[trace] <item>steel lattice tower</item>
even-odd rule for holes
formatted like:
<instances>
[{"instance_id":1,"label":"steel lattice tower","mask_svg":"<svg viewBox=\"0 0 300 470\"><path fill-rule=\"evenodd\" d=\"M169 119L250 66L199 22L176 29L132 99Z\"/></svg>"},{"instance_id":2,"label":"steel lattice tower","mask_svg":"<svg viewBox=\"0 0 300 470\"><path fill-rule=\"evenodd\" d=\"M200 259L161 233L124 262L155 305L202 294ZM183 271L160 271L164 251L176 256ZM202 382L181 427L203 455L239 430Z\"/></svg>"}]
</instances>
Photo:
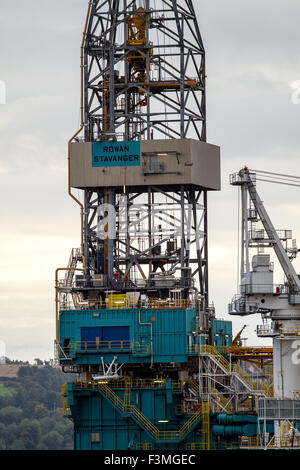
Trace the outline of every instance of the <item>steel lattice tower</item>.
<instances>
[{"instance_id":1,"label":"steel lattice tower","mask_svg":"<svg viewBox=\"0 0 300 470\"><path fill-rule=\"evenodd\" d=\"M121 136L122 140L132 140L168 138L186 138L193 135L202 141L206 141L205 78L205 53L199 28L192 1L158 0L154 2L149 0L141 1L99 1L93 2L84 48L85 68L85 139L111 140Z\"/></svg>"},{"instance_id":2,"label":"steel lattice tower","mask_svg":"<svg viewBox=\"0 0 300 470\"><path fill-rule=\"evenodd\" d=\"M131 2L127 1L96 1L92 4L84 46L84 129L82 138L85 142L96 141L120 141L196 138L201 141L206 140L205 89L205 53L192 1ZM184 287L183 269L193 265L192 276L197 276L200 292L208 307L208 287L207 188L182 184L178 185L164 184L164 188L155 183L142 188L126 187L126 174L122 191L130 205L133 201L141 206L142 218L150 223L143 229L154 236L144 237L144 249L140 255L136 248L131 248L130 228L124 242L117 232L116 243L107 243L105 260L108 279L106 286L112 288L125 289L138 287L131 281L130 270L135 265L144 278L142 266L146 264L151 272L167 264L172 271L179 263L182 269L182 286ZM104 274L104 261L99 261L99 251L103 251L103 246L98 244L92 227L99 204L109 203L118 208L120 202L117 189L102 189L87 188L85 192L85 226L84 254L86 262L86 277L92 269L98 274ZM159 256L162 238L165 244L170 233L170 226L174 226L174 215L159 211L156 220L163 214L165 225L159 224L159 233L153 234L153 212L160 207L155 204L161 194L165 194L165 204L181 206L182 211L177 218L176 228L192 223L190 233L180 233L182 248L179 256L174 247L172 255ZM144 173L164 173L158 169L157 156L144 154ZM126 275L126 282L116 284L113 278L114 268L122 276ZM191 248L196 245L195 253L191 258ZM138 221L130 220L129 224L136 226ZM192 213L187 215L187 207ZM203 213L199 216L199 207Z\"/></svg>"}]
</instances>

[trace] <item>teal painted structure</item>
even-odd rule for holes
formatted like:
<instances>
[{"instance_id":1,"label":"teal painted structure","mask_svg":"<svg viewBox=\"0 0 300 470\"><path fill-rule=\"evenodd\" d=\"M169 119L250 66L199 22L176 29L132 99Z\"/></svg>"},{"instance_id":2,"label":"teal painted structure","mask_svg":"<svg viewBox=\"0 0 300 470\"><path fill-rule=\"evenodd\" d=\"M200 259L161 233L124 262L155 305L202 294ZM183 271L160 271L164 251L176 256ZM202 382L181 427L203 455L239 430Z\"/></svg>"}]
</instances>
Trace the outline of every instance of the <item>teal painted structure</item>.
<instances>
[{"instance_id":1,"label":"teal painted structure","mask_svg":"<svg viewBox=\"0 0 300 470\"><path fill-rule=\"evenodd\" d=\"M83 390L76 385L70 383L68 387L68 401L71 409L75 432L75 449L86 450L136 450L144 446L150 450L186 450L192 448L201 449L202 441L202 416L195 422L188 432L179 438L156 438L143 424L129 414L123 413L108 399L102 391L97 389ZM143 414L161 433L179 431L192 416L184 414L176 413L176 405L181 402L183 392L173 392L171 382L167 382L165 387L157 388L132 388L130 398L130 403L138 407ZM257 415L211 414L210 419L210 449L218 448L222 444L221 448L231 447L233 443L237 443L239 435L250 437L258 435ZM115 393L121 401L125 399L126 389L116 389ZM274 433L273 424L267 423L267 432ZM159 421L166 421L164 424Z\"/></svg>"},{"instance_id":2,"label":"teal painted structure","mask_svg":"<svg viewBox=\"0 0 300 470\"><path fill-rule=\"evenodd\" d=\"M163 450L168 449L185 449L190 442L201 442L201 419L198 420L183 439L155 439L151 433L137 420L128 414L124 414L108 400L100 390L82 390L69 383L68 399L72 412L72 418L74 422L75 436L75 448L82 450L118 450L137 449L139 444L149 444L151 449ZM131 404L137 406L144 415L161 432L179 430L191 416L175 414L175 405L181 402L182 393L172 392L171 382L167 382L166 387L158 388L132 388L131 393ZM125 389L113 390L120 399L124 400ZM99 433L101 439L97 442L93 442L93 435ZM163 424L158 421L169 421Z\"/></svg>"},{"instance_id":3,"label":"teal painted structure","mask_svg":"<svg viewBox=\"0 0 300 470\"><path fill-rule=\"evenodd\" d=\"M65 356L60 358L62 364L84 365L106 363L110 363L116 355L119 363L134 365L170 363L186 363L198 354L200 344L205 344L205 335L195 336L197 309L143 309L129 308L125 309L84 310L61 310L60 315L60 337ZM129 389L112 387L113 396L122 404L133 406L144 418L139 421L136 416L116 404L112 398L99 387L85 388L75 383L69 383L66 395L74 424L74 441L76 450L121 450L146 448L155 450L184 450L196 447L200 449L202 444L202 416L200 412L197 419L182 436L178 433L197 411L196 407L190 414L180 411L184 390L174 389L172 380L166 380L165 385L154 387L145 385ZM212 449L221 442L230 445L237 441L238 436L255 436L257 432L257 415L210 414L210 440ZM230 321L212 319L210 343L219 347L230 346L232 342L232 325ZM164 432L177 433L173 439L162 438ZM147 421L160 433L156 437L147 426ZM273 431L268 424L268 433Z\"/></svg>"},{"instance_id":4,"label":"teal painted structure","mask_svg":"<svg viewBox=\"0 0 300 470\"><path fill-rule=\"evenodd\" d=\"M212 435L214 439L219 438L225 439L232 438L236 438L240 436L252 437L258 435L258 419L257 415L231 414L219 414L216 419L217 424L212 425ZM274 423L266 423L266 431L269 433L274 433ZM263 433L263 423L260 424L261 427L260 432Z\"/></svg>"},{"instance_id":5,"label":"teal painted structure","mask_svg":"<svg viewBox=\"0 0 300 470\"><path fill-rule=\"evenodd\" d=\"M219 319L213 319L212 324L212 345L218 347L231 346L232 344L232 322Z\"/></svg>"},{"instance_id":6,"label":"teal painted structure","mask_svg":"<svg viewBox=\"0 0 300 470\"><path fill-rule=\"evenodd\" d=\"M64 310L60 312L60 343L69 361L71 359L74 364L91 364L100 363L100 356L104 358L104 363L110 363L117 354L119 362L130 364L154 363L187 362L190 355L197 355L195 346L199 344L199 336L195 335L197 310L189 307L189 309L127 309L87 310Z\"/></svg>"}]
</instances>

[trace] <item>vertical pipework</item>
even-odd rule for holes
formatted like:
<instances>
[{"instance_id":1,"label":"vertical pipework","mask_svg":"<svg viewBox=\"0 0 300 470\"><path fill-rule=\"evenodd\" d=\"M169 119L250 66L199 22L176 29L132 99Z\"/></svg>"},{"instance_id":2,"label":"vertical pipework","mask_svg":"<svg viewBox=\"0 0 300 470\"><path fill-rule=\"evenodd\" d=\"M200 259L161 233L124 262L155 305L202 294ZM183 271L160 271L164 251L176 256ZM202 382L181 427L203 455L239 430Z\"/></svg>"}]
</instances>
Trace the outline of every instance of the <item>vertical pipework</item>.
<instances>
[{"instance_id":1,"label":"vertical pipework","mask_svg":"<svg viewBox=\"0 0 300 470\"><path fill-rule=\"evenodd\" d=\"M204 249L204 258L205 262L204 275L204 286L205 290L203 294L204 296L205 302L204 309L208 308L209 306L209 284L208 263L208 203L207 190L204 190L203 199L204 197L204 232L205 236Z\"/></svg>"}]
</instances>

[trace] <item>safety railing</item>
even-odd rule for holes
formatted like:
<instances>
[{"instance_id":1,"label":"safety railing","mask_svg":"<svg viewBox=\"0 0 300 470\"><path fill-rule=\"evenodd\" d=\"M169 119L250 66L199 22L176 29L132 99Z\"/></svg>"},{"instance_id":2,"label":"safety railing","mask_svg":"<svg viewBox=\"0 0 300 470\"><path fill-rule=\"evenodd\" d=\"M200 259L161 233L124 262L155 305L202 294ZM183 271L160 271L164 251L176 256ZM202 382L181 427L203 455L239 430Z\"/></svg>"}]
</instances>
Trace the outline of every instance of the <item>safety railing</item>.
<instances>
[{"instance_id":1,"label":"safety railing","mask_svg":"<svg viewBox=\"0 0 300 470\"><path fill-rule=\"evenodd\" d=\"M193 427L202 417L203 413L203 409L201 409L197 412L178 430L173 431L173 430L162 431L157 428L135 405L127 404L119 398L113 390L106 384L100 384L100 389L105 395L122 414L126 415L130 415L135 418L148 433L157 441L178 441L182 440ZM205 413L209 413L209 409L205 408Z\"/></svg>"},{"instance_id":2,"label":"safety railing","mask_svg":"<svg viewBox=\"0 0 300 470\"><path fill-rule=\"evenodd\" d=\"M68 383L65 383L62 387L62 408L63 416L67 417L70 416L71 416L71 411L68 400L68 393L67 386L68 388Z\"/></svg>"},{"instance_id":3,"label":"safety railing","mask_svg":"<svg viewBox=\"0 0 300 470\"><path fill-rule=\"evenodd\" d=\"M109 384L109 387L115 389L141 388L166 388L166 379L159 380L153 379L131 379L113 380L109 380L109 378L104 378L100 380L82 381L75 381L73 387L80 389L95 389L102 388L103 384Z\"/></svg>"},{"instance_id":4,"label":"safety railing","mask_svg":"<svg viewBox=\"0 0 300 470\"><path fill-rule=\"evenodd\" d=\"M230 372L231 370L231 366L228 360L225 359L223 355L219 353L218 349L212 346L208 345L200 345L199 348L199 353L202 354L207 354L213 356L218 363L222 366L222 368L226 370L226 372Z\"/></svg>"},{"instance_id":5,"label":"safety railing","mask_svg":"<svg viewBox=\"0 0 300 470\"><path fill-rule=\"evenodd\" d=\"M275 437L268 442L263 443L262 436L254 436L252 437L241 437L239 444L240 448L260 448L277 449L281 448L298 449L300 448L300 441L299 437Z\"/></svg>"},{"instance_id":6,"label":"safety railing","mask_svg":"<svg viewBox=\"0 0 300 470\"><path fill-rule=\"evenodd\" d=\"M125 300L107 301L92 300L75 302L66 301L60 301L60 310L115 310L138 309L181 309L194 308L197 306L196 301L190 300L176 300L154 299L146 301L141 301L135 302L130 299Z\"/></svg>"},{"instance_id":7,"label":"safety railing","mask_svg":"<svg viewBox=\"0 0 300 470\"><path fill-rule=\"evenodd\" d=\"M202 419L202 433L201 431L202 437L203 449L206 450L210 450L210 406L209 402L202 402L202 407L201 411Z\"/></svg>"},{"instance_id":8,"label":"safety railing","mask_svg":"<svg viewBox=\"0 0 300 470\"><path fill-rule=\"evenodd\" d=\"M199 384L196 380L192 379L191 378L188 382L188 386L193 390L196 395L199 395Z\"/></svg>"},{"instance_id":9,"label":"safety railing","mask_svg":"<svg viewBox=\"0 0 300 470\"><path fill-rule=\"evenodd\" d=\"M300 327L284 327L279 329L280 334L288 336L300 336Z\"/></svg>"},{"instance_id":10,"label":"safety railing","mask_svg":"<svg viewBox=\"0 0 300 470\"><path fill-rule=\"evenodd\" d=\"M204 442L191 442L186 444L185 446L185 450L192 450L190 451L199 450L231 450L235 449L235 450L239 448L239 444L237 443L230 442L230 443L223 441L225 442L219 441L221 442L210 442L209 449L206 448L206 443Z\"/></svg>"},{"instance_id":11,"label":"safety railing","mask_svg":"<svg viewBox=\"0 0 300 470\"><path fill-rule=\"evenodd\" d=\"M273 391L271 386L267 383L263 381L256 381L249 376L245 370L241 368L238 364L234 364L233 369L233 370L248 386L251 390L251 391L255 392L259 394L260 392L268 397L272 397L273 395Z\"/></svg>"},{"instance_id":12,"label":"safety railing","mask_svg":"<svg viewBox=\"0 0 300 470\"><path fill-rule=\"evenodd\" d=\"M76 356L76 354L85 353L106 352L115 351L130 352L134 355L141 356L146 356L150 354L151 349L150 345L145 345L138 342L134 340L132 341L126 340L100 341L94 340L96 341L80 341L73 343L71 343L63 348L60 344L59 353L59 358L63 360L64 359L68 359Z\"/></svg>"},{"instance_id":13,"label":"safety railing","mask_svg":"<svg viewBox=\"0 0 300 470\"><path fill-rule=\"evenodd\" d=\"M189 432L196 422L198 422L202 416L203 412L202 408L201 410L200 408L183 426L180 430L180 436L183 437Z\"/></svg>"},{"instance_id":14,"label":"safety railing","mask_svg":"<svg viewBox=\"0 0 300 470\"><path fill-rule=\"evenodd\" d=\"M143 357L149 355L150 355L151 350L151 346L149 345L147 345L141 344L135 341L133 341L132 344L132 351L133 355L137 356L141 356Z\"/></svg>"},{"instance_id":15,"label":"safety railing","mask_svg":"<svg viewBox=\"0 0 300 470\"><path fill-rule=\"evenodd\" d=\"M135 450L153 450L153 446L152 443L148 443L149 442L145 443L136 443L135 446Z\"/></svg>"},{"instance_id":16,"label":"safety railing","mask_svg":"<svg viewBox=\"0 0 300 470\"><path fill-rule=\"evenodd\" d=\"M239 450L240 446L239 447L239 443L235 442L230 442L221 441L217 442L212 442L210 445L210 450L214 451L235 450Z\"/></svg>"},{"instance_id":17,"label":"safety railing","mask_svg":"<svg viewBox=\"0 0 300 470\"><path fill-rule=\"evenodd\" d=\"M128 405L130 406L125 406L125 412L123 411L124 414L129 414L133 416L157 441L158 441L160 432L156 426L134 405Z\"/></svg>"},{"instance_id":18,"label":"safety railing","mask_svg":"<svg viewBox=\"0 0 300 470\"><path fill-rule=\"evenodd\" d=\"M114 350L120 349L122 350L127 349L131 349L132 347L132 342L129 340L115 340L99 341L95 340L97 341L81 341L77 343L76 344L76 349L79 350L83 351L90 350L100 350L98 349L105 350L103 349Z\"/></svg>"},{"instance_id":19,"label":"safety railing","mask_svg":"<svg viewBox=\"0 0 300 470\"><path fill-rule=\"evenodd\" d=\"M270 325L258 325L256 331L257 335L260 336L267 336L265 337L272 336L277 336L281 335L290 336L300 336L300 327L283 327L276 329L274 329L274 327Z\"/></svg>"},{"instance_id":20,"label":"safety railing","mask_svg":"<svg viewBox=\"0 0 300 470\"><path fill-rule=\"evenodd\" d=\"M248 295L250 295L258 293L263 294L272 294L274 295L287 294L289 290L287 286L282 284L245 284L240 286L241 294Z\"/></svg>"},{"instance_id":21,"label":"safety railing","mask_svg":"<svg viewBox=\"0 0 300 470\"><path fill-rule=\"evenodd\" d=\"M205 443L199 442L190 442L185 444L185 450L204 450L204 447Z\"/></svg>"},{"instance_id":22,"label":"safety railing","mask_svg":"<svg viewBox=\"0 0 300 470\"><path fill-rule=\"evenodd\" d=\"M187 353L190 354L201 354L205 353L205 347L211 347L215 349L218 353L226 355L229 355L231 351L231 347L229 346L212 346L204 345L195 344L191 345L188 345L187 348Z\"/></svg>"},{"instance_id":23,"label":"safety railing","mask_svg":"<svg viewBox=\"0 0 300 470\"><path fill-rule=\"evenodd\" d=\"M184 381L179 381L177 382L172 382L172 392L175 393L182 393L184 388Z\"/></svg>"},{"instance_id":24,"label":"safety railing","mask_svg":"<svg viewBox=\"0 0 300 470\"><path fill-rule=\"evenodd\" d=\"M260 392L265 395L269 397L273 396L273 390L271 386L265 382L261 381L254 381L247 373L244 369L237 364L232 365L223 355L219 353L218 349L212 346L206 345L199 345L199 354L211 355L218 364L227 374L234 373L241 379L251 391L258 393Z\"/></svg>"},{"instance_id":25,"label":"safety railing","mask_svg":"<svg viewBox=\"0 0 300 470\"><path fill-rule=\"evenodd\" d=\"M231 412L233 411L233 407L231 401L216 389L212 387L211 394L215 399L217 405L227 412Z\"/></svg>"},{"instance_id":26,"label":"safety railing","mask_svg":"<svg viewBox=\"0 0 300 470\"><path fill-rule=\"evenodd\" d=\"M194 414L197 410L194 405L185 403L187 404L179 404L174 407L175 414Z\"/></svg>"}]
</instances>

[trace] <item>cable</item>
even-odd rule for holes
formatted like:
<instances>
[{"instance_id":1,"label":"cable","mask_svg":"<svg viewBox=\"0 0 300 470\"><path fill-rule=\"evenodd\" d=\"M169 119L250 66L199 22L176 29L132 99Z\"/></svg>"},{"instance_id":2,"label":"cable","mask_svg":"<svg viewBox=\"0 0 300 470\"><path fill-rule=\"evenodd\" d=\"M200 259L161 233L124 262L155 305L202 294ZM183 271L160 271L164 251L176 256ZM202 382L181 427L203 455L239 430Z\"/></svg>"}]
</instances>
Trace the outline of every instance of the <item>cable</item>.
<instances>
[{"instance_id":1,"label":"cable","mask_svg":"<svg viewBox=\"0 0 300 470\"><path fill-rule=\"evenodd\" d=\"M290 175L272 172L261 170L255 170L253 169L248 171L255 173L255 180L264 182L273 183L290 186L299 187L300 187L300 176Z\"/></svg>"},{"instance_id":2,"label":"cable","mask_svg":"<svg viewBox=\"0 0 300 470\"><path fill-rule=\"evenodd\" d=\"M259 173L263 173L271 175L279 176L284 177L295 179L299 179L300 181L300 176L289 175L277 173L271 172L260 170L248 170L251 172Z\"/></svg>"},{"instance_id":3,"label":"cable","mask_svg":"<svg viewBox=\"0 0 300 470\"><path fill-rule=\"evenodd\" d=\"M282 181L277 181L269 180L258 178L256 178L256 181L266 182L276 184L286 185L289 186L300 187L300 184L295 184Z\"/></svg>"},{"instance_id":4,"label":"cable","mask_svg":"<svg viewBox=\"0 0 300 470\"><path fill-rule=\"evenodd\" d=\"M298 181L299 179L298 177L294 177L276 176L270 176L267 174L258 174L259 177L263 177L268 178L274 180L286 181L290 181L295 182L295 180Z\"/></svg>"}]
</instances>

